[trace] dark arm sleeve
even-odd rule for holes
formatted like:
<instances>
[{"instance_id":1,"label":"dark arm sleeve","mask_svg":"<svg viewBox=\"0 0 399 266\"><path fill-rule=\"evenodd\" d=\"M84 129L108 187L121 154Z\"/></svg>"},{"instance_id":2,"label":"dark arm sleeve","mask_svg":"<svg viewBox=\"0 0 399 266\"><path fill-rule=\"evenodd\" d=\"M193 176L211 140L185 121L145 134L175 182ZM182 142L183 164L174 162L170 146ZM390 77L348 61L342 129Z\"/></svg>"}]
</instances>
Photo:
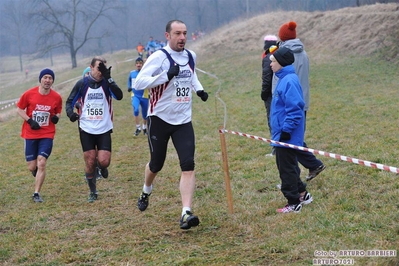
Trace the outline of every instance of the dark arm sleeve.
<instances>
[{"instance_id":1,"label":"dark arm sleeve","mask_svg":"<svg viewBox=\"0 0 399 266\"><path fill-rule=\"evenodd\" d=\"M121 100L123 97L123 93L121 89L119 87L115 82L113 82L109 84L109 88L112 94L116 100Z\"/></svg>"},{"instance_id":2,"label":"dark arm sleeve","mask_svg":"<svg viewBox=\"0 0 399 266\"><path fill-rule=\"evenodd\" d=\"M270 56L265 56L262 61L262 89L261 93L262 99L266 99L272 95L272 86L273 72L270 66L271 60L270 61Z\"/></svg>"},{"instance_id":3,"label":"dark arm sleeve","mask_svg":"<svg viewBox=\"0 0 399 266\"><path fill-rule=\"evenodd\" d=\"M66 107L65 107L68 118L69 117L74 113L74 105L79 97L80 95L79 96L80 89L83 84L83 78L76 83L66 101Z\"/></svg>"}]
</instances>

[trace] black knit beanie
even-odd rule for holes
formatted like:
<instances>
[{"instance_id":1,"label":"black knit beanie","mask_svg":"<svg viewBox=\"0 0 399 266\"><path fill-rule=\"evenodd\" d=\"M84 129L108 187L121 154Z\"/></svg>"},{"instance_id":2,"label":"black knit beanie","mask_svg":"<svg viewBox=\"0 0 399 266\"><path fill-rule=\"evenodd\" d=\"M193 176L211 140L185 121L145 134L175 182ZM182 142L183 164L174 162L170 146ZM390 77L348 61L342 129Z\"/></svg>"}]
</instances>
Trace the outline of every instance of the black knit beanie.
<instances>
[{"instance_id":1,"label":"black knit beanie","mask_svg":"<svg viewBox=\"0 0 399 266\"><path fill-rule=\"evenodd\" d=\"M289 48L283 47L279 47L273 54L274 57L279 64L284 67L293 63L294 63L295 59L293 53Z\"/></svg>"}]
</instances>

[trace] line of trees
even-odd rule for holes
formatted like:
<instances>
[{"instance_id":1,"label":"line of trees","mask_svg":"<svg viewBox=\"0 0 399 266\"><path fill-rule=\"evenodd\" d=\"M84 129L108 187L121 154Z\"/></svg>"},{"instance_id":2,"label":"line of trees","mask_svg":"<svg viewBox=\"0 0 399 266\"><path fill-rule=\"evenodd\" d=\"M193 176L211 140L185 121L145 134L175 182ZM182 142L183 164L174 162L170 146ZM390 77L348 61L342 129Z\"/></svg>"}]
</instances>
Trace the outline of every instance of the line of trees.
<instances>
[{"instance_id":1,"label":"line of trees","mask_svg":"<svg viewBox=\"0 0 399 266\"><path fill-rule=\"evenodd\" d=\"M61 53L70 53L72 69L77 67L77 55L88 56L123 49L133 49L139 41L145 44L150 36L160 40L164 39L165 23L171 19L180 19L186 22L189 30L189 37L193 31L209 32L237 18L246 18L266 12L271 12L276 10L319 11L333 10L346 7L380 3L395 2L399 0L337 0L333 1L327 0L197 0L63 0L56 1L49 0L2 0L0 4L0 10L3 14L0 18L0 25L2 29L0 33L0 56L18 55L20 59L20 68L23 72L23 55L30 55L36 57L50 57L54 54Z\"/></svg>"}]
</instances>

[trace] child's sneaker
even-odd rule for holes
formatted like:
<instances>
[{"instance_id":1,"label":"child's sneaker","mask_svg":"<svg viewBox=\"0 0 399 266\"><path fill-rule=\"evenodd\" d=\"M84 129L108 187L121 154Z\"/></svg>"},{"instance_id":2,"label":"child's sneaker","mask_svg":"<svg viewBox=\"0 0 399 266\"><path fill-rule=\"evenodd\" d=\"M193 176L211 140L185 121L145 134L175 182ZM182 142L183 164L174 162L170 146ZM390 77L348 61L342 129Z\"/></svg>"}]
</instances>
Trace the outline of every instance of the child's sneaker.
<instances>
[{"instance_id":1,"label":"child's sneaker","mask_svg":"<svg viewBox=\"0 0 399 266\"><path fill-rule=\"evenodd\" d=\"M302 205L303 204L306 205L311 203L313 200L313 196L312 198L311 194L306 191L305 190L305 194L304 195L300 197L300 201Z\"/></svg>"},{"instance_id":2,"label":"child's sneaker","mask_svg":"<svg viewBox=\"0 0 399 266\"><path fill-rule=\"evenodd\" d=\"M309 173L307 177L306 176L306 181L309 181L313 179L323 171L326 167L324 164L321 164L320 166L313 170L309 171Z\"/></svg>"},{"instance_id":3,"label":"child's sneaker","mask_svg":"<svg viewBox=\"0 0 399 266\"><path fill-rule=\"evenodd\" d=\"M278 209L277 210L278 213L288 213L292 212L297 213L301 211L302 207L302 203L297 203L299 204L295 204L289 205L288 203L285 207Z\"/></svg>"}]
</instances>

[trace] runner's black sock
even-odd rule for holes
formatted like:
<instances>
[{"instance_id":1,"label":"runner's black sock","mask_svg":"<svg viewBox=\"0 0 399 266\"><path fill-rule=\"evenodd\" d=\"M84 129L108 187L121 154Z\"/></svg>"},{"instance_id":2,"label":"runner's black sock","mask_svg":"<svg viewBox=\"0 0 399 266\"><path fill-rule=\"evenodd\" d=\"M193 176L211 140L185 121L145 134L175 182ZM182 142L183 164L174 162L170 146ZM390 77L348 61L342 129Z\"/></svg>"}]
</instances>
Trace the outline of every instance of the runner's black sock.
<instances>
[{"instance_id":1,"label":"runner's black sock","mask_svg":"<svg viewBox=\"0 0 399 266\"><path fill-rule=\"evenodd\" d=\"M86 173L86 179L91 192L96 193L97 193L96 188L96 178L95 178L93 173L91 174Z\"/></svg>"}]
</instances>

